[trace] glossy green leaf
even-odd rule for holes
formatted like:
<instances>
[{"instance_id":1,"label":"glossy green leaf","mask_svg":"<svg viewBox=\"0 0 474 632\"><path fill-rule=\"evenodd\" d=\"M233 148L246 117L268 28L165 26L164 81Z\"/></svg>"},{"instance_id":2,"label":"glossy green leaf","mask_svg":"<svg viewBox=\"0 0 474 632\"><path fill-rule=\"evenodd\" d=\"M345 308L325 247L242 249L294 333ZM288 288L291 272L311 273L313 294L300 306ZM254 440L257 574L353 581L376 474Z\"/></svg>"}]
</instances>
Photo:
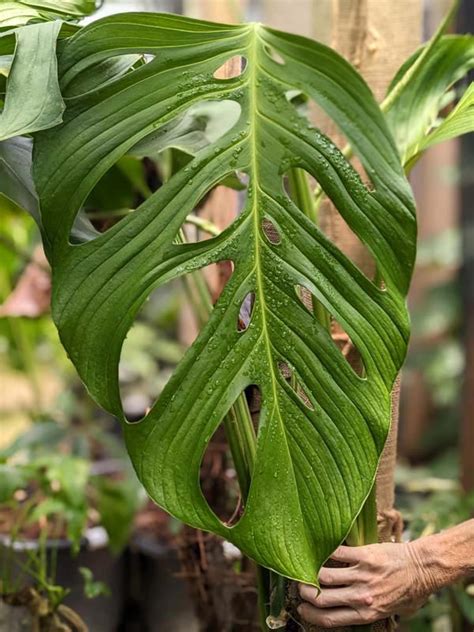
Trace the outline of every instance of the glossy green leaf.
<instances>
[{"instance_id":1,"label":"glossy green leaf","mask_svg":"<svg viewBox=\"0 0 474 632\"><path fill-rule=\"evenodd\" d=\"M142 57L138 55L122 55L116 58L108 59L87 69L78 75L73 82L69 83L67 89L63 93L65 97L75 97L101 87L110 81L115 79L129 71Z\"/></svg>"},{"instance_id":2,"label":"glossy green leaf","mask_svg":"<svg viewBox=\"0 0 474 632\"><path fill-rule=\"evenodd\" d=\"M52 127L61 122L64 104L58 85L56 52L56 41L62 23L58 21L41 24L36 24L20 28L16 32L16 47L14 57L7 81L4 107L0 117L0 141L13 137Z\"/></svg>"},{"instance_id":3,"label":"glossy green leaf","mask_svg":"<svg viewBox=\"0 0 474 632\"><path fill-rule=\"evenodd\" d=\"M32 21L47 21L59 19L76 19L93 13L97 7L95 0L58 0L53 2L37 0L28 1L24 0L17 0L9 2L0 2L0 28L6 28L25 25Z\"/></svg>"},{"instance_id":4,"label":"glossy green leaf","mask_svg":"<svg viewBox=\"0 0 474 632\"><path fill-rule=\"evenodd\" d=\"M446 93L456 82L465 77L469 70L474 68L474 35L455 35L440 37L433 46L430 54L426 56L416 71L405 84L386 111L386 118L395 138L404 163L408 163L421 151L431 144L427 140L430 130L437 125L441 110L446 101ZM392 91L397 89L397 85L405 77L424 49L420 48L399 70L389 88L388 100ZM458 133L464 133L463 129L459 128ZM464 131L470 131L468 126Z\"/></svg>"},{"instance_id":5,"label":"glossy green leaf","mask_svg":"<svg viewBox=\"0 0 474 632\"><path fill-rule=\"evenodd\" d=\"M437 127L421 141L418 147L418 153L431 146L462 135L474 131L474 83L471 83L456 106Z\"/></svg>"},{"instance_id":6,"label":"glossy green leaf","mask_svg":"<svg viewBox=\"0 0 474 632\"><path fill-rule=\"evenodd\" d=\"M155 501L181 520L227 538L252 558L286 576L315 583L318 568L345 536L370 491L389 426L391 388L406 353L408 324L405 301L414 259L416 231L412 196L384 118L362 78L338 54L313 41L257 25L227 26L160 14L128 14L105 18L86 27L65 43L58 64L63 91L86 69L118 55L143 54L156 56L152 61L90 93L68 100L63 125L35 136L34 171L41 207L45 246L53 269L53 312L64 346L95 400L123 421L127 446L141 482ZM122 345L140 307L155 287L223 258L233 260L234 271L206 324L145 419L129 425L123 415L118 382L118 367ZM217 101L233 101L241 108L232 128L215 138L140 207L96 239L72 246L69 233L84 199L112 165L151 134L177 124L191 107ZM223 525L208 505L199 486L199 466L210 438L239 394L250 384L259 386L262 397L255 466L244 514L235 526ZM285 195L282 173L299 166L312 174L374 257L385 288L376 287ZM221 235L200 243L179 245L175 238L187 215L213 186L235 170L248 174L249 183L244 211ZM287 97L295 89L318 103L342 130L364 166L371 184L368 188L335 145L305 119ZM360 351L366 369L363 379L352 370L327 331L297 297L296 286L305 286L343 326ZM215 79L214 72L234 55L247 59L241 75L228 79ZM242 332L237 327L241 305L251 291L256 297L249 326ZM278 368L282 361L292 367L308 398L305 404ZM261 222L270 220L279 233L278 244L268 239ZM284 61L275 61L272 50Z\"/></svg>"}]
</instances>

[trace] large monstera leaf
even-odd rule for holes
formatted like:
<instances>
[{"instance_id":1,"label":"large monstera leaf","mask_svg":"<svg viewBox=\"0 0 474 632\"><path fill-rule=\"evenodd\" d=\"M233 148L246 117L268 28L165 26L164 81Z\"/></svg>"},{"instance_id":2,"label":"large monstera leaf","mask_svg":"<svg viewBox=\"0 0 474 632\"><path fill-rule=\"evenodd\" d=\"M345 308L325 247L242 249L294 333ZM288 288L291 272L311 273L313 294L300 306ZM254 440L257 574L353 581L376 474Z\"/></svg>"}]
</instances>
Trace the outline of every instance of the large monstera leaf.
<instances>
[{"instance_id":1,"label":"large monstera leaf","mask_svg":"<svg viewBox=\"0 0 474 632\"><path fill-rule=\"evenodd\" d=\"M415 207L393 141L374 98L358 73L333 51L310 40L256 25L227 26L160 14L127 14L96 21L66 42L59 59L60 81L67 105L63 125L36 135L34 169L41 206L44 239L54 276L53 314L65 347L94 399L123 421L127 446L140 479L153 500L183 521L227 538L259 563L292 578L315 583L319 567L344 538L369 493L389 427L391 389L406 352L408 327L405 298L415 256ZM129 424L123 416L118 383L118 367L122 344L140 307L154 287L224 258L233 260L234 272L218 300L210 318L149 413L140 423ZM189 107L223 100L237 103L240 109L231 129L198 151L189 163L130 215L93 241L70 244L70 231L81 204L102 175L124 154L155 134L169 134ZM199 485L200 463L211 436L239 394L249 385L258 385L262 398L255 465L244 514L235 526L224 525L208 506ZM314 176L349 225L371 252L384 283L383 290L370 280L285 196L282 175L289 168L301 167ZM188 213L214 185L237 170L249 177L246 206L235 222L215 238L192 244L177 244L176 236ZM303 91L331 117L347 137L371 181L368 187L333 143L302 117L288 99L289 91ZM364 378L356 374L323 328L298 297L295 286L305 286L348 333L361 354L365 369ZM73 85L93 77L94 65L130 53L155 57L144 66L79 95ZM242 75L227 79L215 79L214 72L234 55L246 59ZM238 317L242 302L250 292L256 297L248 329L238 332ZM292 367L310 402L302 400L279 371L281 361ZM268 240L263 221L272 223L279 237Z\"/></svg>"}]
</instances>

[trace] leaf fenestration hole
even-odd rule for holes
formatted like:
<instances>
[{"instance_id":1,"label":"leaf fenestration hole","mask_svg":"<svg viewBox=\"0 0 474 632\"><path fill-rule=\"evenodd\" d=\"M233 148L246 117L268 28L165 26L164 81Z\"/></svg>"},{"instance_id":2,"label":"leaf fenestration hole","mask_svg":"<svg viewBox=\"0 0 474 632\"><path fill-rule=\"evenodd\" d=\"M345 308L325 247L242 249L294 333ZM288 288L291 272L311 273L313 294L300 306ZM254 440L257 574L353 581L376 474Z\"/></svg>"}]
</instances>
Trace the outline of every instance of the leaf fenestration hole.
<instances>
[{"instance_id":1,"label":"leaf fenestration hole","mask_svg":"<svg viewBox=\"0 0 474 632\"><path fill-rule=\"evenodd\" d=\"M304 306L328 331L335 346L340 352L356 374L361 378L365 376L366 370L360 353L348 334L337 320L326 309L318 300L309 289L301 285L296 285L295 290L299 299Z\"/></svg>"},{"instance_id":2,"label":"leaf fenestration hole","mask_svg":"<svg viewBox=\"0 0 474 632\"><path fill-rule=\"evenodd\" d=\"M362 378L365 377L366 372L362 357L360 352L351 339L349 335L335 318L331 316L331 337L336 346L340 351L342 355L357 375Z\"/></svg>"},{"instance_id":3,"label":"leaf fenestration hole","mask_svg":"<svg viewBox=\"0 0 474 632\"><path fill-rule=\"evenodd\" d=\"M264 47L265 52L270 59L276 63L280 65L285 65L286 63L285 59L271 46L267 44Z\"/></svg>"},{"instance_id":4,"label":"leaf fenestration hole","mask_svg":"<svg viewBox=\"0 0 474 632\"><path fill-rule=\"evenodd\" d=\"M241 305L238 317L237 328L240 333L247 330L250 323L252 317L255 300L255 292L249 292L245 297Z\"/></svg>"},{"instance_id":5,"label":"leaf fenestration hole","mask_svg":"<svg viewBox=\"0 0 474 632\"><path fill-rule=\"evenodd\" d=\"M319 186L317 180L303 168L297 167L285 171L283 175L283 187L286 194L299 209L304 214L310 218L314 219L317 215L318 203L315 198L314 193Z\"/></svg>"},{"instance_id":6,"label":"leaf fenestration hole","mask_svg":"<svg viewBox=\"0 0 474 632\"><path fill-rule=\"evenodd\" d=\"M243 468L238 472L232 456L230 447L232 443L227 433L232 431L235 426L250 421L257 435L258 421L261 405L261 397L259 387L251 385L241 393L229 410L208 443L201 462L200 473L200 484L203 494L211 509L226 526L235 526L243 516L245 509L244 499L250 488L252 473ZM244 421L241 416L244 409L250 416L250 420ZM242 494L241 484L245 486Z\"/></svg>"},{"instance_id":7,"label":"leaf fenestration hole","mask_svg":"<svg viewBox=\"0 0 474 632\"><path fill-rule=\"evenodd\" d=\"M234 264L232 260L222 260L181 277L180 282L182 293L182 308L179 315L179 339L184 342L186 346L191 346L198 334L209 318L210 312L233 274ZM207 309L203 303L204 294L208 295L209 299Z\"/></svg>"},{"instance_id":8,"label":"leaf fenestration hole","mask_svg":"<svg viewBox=\"0 0 474 632\"><path fill-rule=\"evenodd\" d=\"M277 363L278 370L280 374L284 379L292 388L296 394L308 409L314 411L315 409L313 404L306 390L304 389L293 368L285 361L280 360Z\"/></svg>"},{"instance_id":9,"label":"leaf fenestration hole","mask_svg":"<svg viewBox=\"0 0 474 632\"><path fill-rule=\"evenodd\" d=\"M281 238L280 233L274 222L268 218L264 217L261 224L263 233L266 238L271 244L275 245L279 245L281 242Z\"/></svg>"},{"instance_id":10,"label":"leaf fenestration hole","mask_svg":"<svg viewBox=\"0 0 474 632\"><path fill-rule=\"evenodd\" d=\"M295 290L298 297L305 307L313 314L313 303L312 296L313 296L309 290L303 286L299 285L295 285Z\"/></svg>"},{"instance_id":11,"label":"leaf fenestration hole","mask_svg":"<svg viewBox=\"0 0 474 632\"><path fill-rule=\"evenodd\" d=\"M119 364L119 387L122 405L126 419L131 423L141 421L154 405L169 381L177 365L187 350L193 343L208 319L215 303L231 277L233 270L233 261L224 260L192 272L153 290L139 310L123 344ZM203 294L208 294L209 299L207 304L203 304Z\"/></svg>"},{"instance_id":12,"label":"leaf fenestration hole","mask_svg":"<svg viewBox=\"0 0 474 632\"><path fill-rule=\"evenodd\" d=\"M367 247L351 228L334 204L324 195L320 195L321 189L317 180L303 168L299 167L285 171L283 178L283 187L286 194L302 213L317 223L318 227L328 239L337 243L339 248L363 273L369 279L375 282L376 272L376 264L375 259Z\"/></svg>"},{"instance_id":13,"label":"leaf fenestration hole","mask_svg":"<svg viewBox=\"0 0 474 632\"><path fill-rule=\"evenodd\" d=\"M183 356L186 348L178 339L182 290L177 280L154 290L138 312L123 344L119 364L119 386L122 405L126 419L131 423L138 422L145 417L168 382L175 367Z\"/></svg>"},{"instance_id":14,"label":"leaf fenestration hole","mask_svg":"<svg viewBox=\"0 0 474 632\"><path fill-rule=\"evenodd\" d=\"M153 59L155 55L144 55L135 53L112 56L83 70L65 85L61 85L61 91L64 97L70 98L80 96L93 90L97 90L119 79L129 72L135 71Z\"/></svg>"},{"instance_id":15,"label":"leaf fenestration hole","mask_svg":"<svg viewBox=\"0 0 474 632\"><path fill-rule=\"evenodd\" d=\"M234 100L227 99L222 101L208 100L197 103L168 123L144 137L102 175L87 196L73 226L69 240L72 245L93 240L139 209L140 205L171 178L183 169L186 174L186 183L193 186L192 172L200 169L200 165L192 162L195 155L209 145L215 145L218 159L218 142L239 120L242 106ZM219 189L219 185L228 187L235 198L228 211L239 213L243 205L248 181L248 175L229 168L229 172L214 189ZM221 229L227 226L229 213L215 212L217 225ZM210 196L208 192L199 203L198 207ZM206 231L201 231L199 240L206 237ZM192 206L188 212L193 215Z\"/></svg>"},{"instance_id":16,"label":"leaf fenestration hole","mask_svg":"<svg viewBox=\"0 0 474 632\"><path fill-rule=\"evenodd\" d=\"M200 471L200 486L203 494L210 508L222 522L228 526L233 526L237 524L243 514L243 506L237 474L223 423L216 430L208 443L201 462Z\"/></svg>"},{"instance_id":17,"label":"leaf fenestration hole","mask_svg":"<svg viewBox=\"0 0 474 632\"><path fill-rule=\"evenodd\" d=\"M140 159L127 155L121 157L100 179L86 198L80 211L75 219L69 240L72 245L93 240L114 226L136 210L139 205L151 194L152 190L149 182L150 168ZM156 180L156 188L162 185L155 168Z\"/></svg>"},{"instance_id":18,"label":"leaf fenestration hole","mask_svg":"<svg viewBox=\"0 0 474 632\"><path fill-rule=\"evenodd\" d=\"M227 228L243 211L246 201L246 182L242 174L235 172L230 172L221 183L209 189L201 198L187 217L182 227L188 243L195 243L211 239Z\"/></svg>"},{"instance_id":19,"label":"leaf fenestration hole","mask_svg":"<svg viewBox=\"0 0 474 632\"><path fill-rule=\"evenodd\" d=\"M242 56L236 55L227 60L220 66L216 70L213 75L215 79L224 80L234 78L240 76L244 71L246 67L247 63L247 59Z\"/></svg>"}]
</instances>

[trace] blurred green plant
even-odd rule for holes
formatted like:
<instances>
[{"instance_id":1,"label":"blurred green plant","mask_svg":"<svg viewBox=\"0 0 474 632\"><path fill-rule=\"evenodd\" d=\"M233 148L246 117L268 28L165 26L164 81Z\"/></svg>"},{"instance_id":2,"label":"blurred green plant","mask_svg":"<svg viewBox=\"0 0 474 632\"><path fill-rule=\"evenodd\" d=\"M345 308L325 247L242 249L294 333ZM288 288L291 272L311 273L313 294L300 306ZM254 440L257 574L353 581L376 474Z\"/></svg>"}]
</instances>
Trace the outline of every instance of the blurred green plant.
<instances>
[{"instance_id":1,"label":"blurred green plant","mask_svg":"<svg viewBox=\"0 0 474 632\"><path fill-rule=\"evenodd\" d=\"M95 580L92 572L89 568L85 567L80 567L79 570L83 578L84 582L84 592L87 597L91 599L95 598L102 595L109 596L110 594L110 590L108 586L103 582Z\"/></svg>"},{"instance_id":2,"label":"blurred green plant","mask_svg":"<svg viewBox=\"0 0 474 632\"><path fill-rule=\"evenodd\" d=\"M459 482L459 456L456 448L451 448L422 466L397 465L396 476L397 506L402 512L406 525L406 538L414 539L435 533L448 528L472 517L472 509L474 505L474 492L467 494L461 490ZM474 602L474 585L471 580L444 589L430 598L425 606L413 616L401 622L401 632L462 632L464 624L473 624Z\"/></svg>"},{"instance_id":3,"label":"blurred green plant","mask_svg":"<svg viewBox=\"0 0 474 632\"><path fill-rule=\"evenodd\" d=\"M12 540L28 538L30 533L36 539L44 530L51 539L69 539L73 552L78 552L87 527L91 524L102 525L107 531L110 549L114 552L119 552L127 542L135 513L144 501L140 485L129 471L119 471L110 475L96 474L90 461L82 457L46 451L42 445L41 453L23 463L20 459L20 451L16 452L0 464L1 485L0 490L0 512L4 520L0 530ZM33 427L37 439L40 422ZM51 437L51 427L46 433Z\"/></svg>"}]
</instances>

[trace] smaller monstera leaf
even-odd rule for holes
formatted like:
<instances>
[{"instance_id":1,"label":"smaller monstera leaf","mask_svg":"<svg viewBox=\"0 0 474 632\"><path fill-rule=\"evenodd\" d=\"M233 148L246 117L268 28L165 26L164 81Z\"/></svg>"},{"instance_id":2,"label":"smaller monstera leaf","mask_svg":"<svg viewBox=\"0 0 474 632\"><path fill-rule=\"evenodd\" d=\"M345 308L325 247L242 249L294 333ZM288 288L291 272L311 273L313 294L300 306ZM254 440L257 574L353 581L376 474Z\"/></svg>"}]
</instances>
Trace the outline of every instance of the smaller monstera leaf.
<instances>
[{"instance_id":1,"label":"smaller monstera leaf","mask_svg":"<svg viewBox=\"0 0 474 632\"><path fill-rule=\"evenodd\" d=\"M448 35L436 37L428 44L420 49L402 65L390 85L387 98L390 103L386 113L386 119L398 145L403 163L410 167L429 146L474 130L473 99L472 86L468 89L457 107L442 120L441 112L454 98L453 86L465 77L474 67L474 35ZM391 91L397 91L397 97L391 101ZM429 46L429 54L422 55ZM400 90L399 84L403 86Z\"/></svg>"},{"instance_id":2,"label":"smaller monstera leaf","mask_svg":"<svg viewBox=\"0 0 474 632\"><path fill-rule=\"evenodd\" d=\"M53 313L64 345L93 398L123 421L127 446L138 475L151 498L186 523L226 537L255 561L293 579L316 583L319 567L346 535L370 491L389 427L391 387L407 351L408 325L405 301L415 254L415 217L413 201L392 137L371 93L358 73L332 50L315 42L256 24L229 26L158 14L126 14L106 18L87 26L66 42L59 58L60 82L64 95L80 74L119 55L144 55L149 62L98 88L67 99L63 125L35 137L34 171L41 207L44 242L53 271ZM118 367L122 345L140 307L154 288L170 280L224 259L232 260L235 268L207 323L146 417L140 423L128 424L122 410L118 381ZM131 214L94 240L71 245L70 231L83 202L100 178L126 153L180 125L201 104L229 101L240 108L231 128L206 141L187 164ZM236 398L249 384L258 386L262 399L254 469L244 513L233 527L222 523L207 504L199 484L200 466L207 444ZM283 173L298 166L312 175L374 257L383 288L371 281L303 214L284 192ZM245 172L249 182L244 210L220 236L192 244L177 244L176 236L187 216L213 186L234 172ZM308 96L334 120L357 154L371 183L367 186L332 141L306 120L290 97L298 92ZM297 288L305 287L345 329L361 354L365 370L363 378L354 372L327 332L299 299ZM223 80L214 74L226 61L237 56L243 59L241 75ZM255 296L250 322L243 332L238 329L239 310L250 292ZM291 366L306 397L301 399L280 370L281 363ZM272 225L272 239L265 228Z\"/></svg>"}]
</instances>

